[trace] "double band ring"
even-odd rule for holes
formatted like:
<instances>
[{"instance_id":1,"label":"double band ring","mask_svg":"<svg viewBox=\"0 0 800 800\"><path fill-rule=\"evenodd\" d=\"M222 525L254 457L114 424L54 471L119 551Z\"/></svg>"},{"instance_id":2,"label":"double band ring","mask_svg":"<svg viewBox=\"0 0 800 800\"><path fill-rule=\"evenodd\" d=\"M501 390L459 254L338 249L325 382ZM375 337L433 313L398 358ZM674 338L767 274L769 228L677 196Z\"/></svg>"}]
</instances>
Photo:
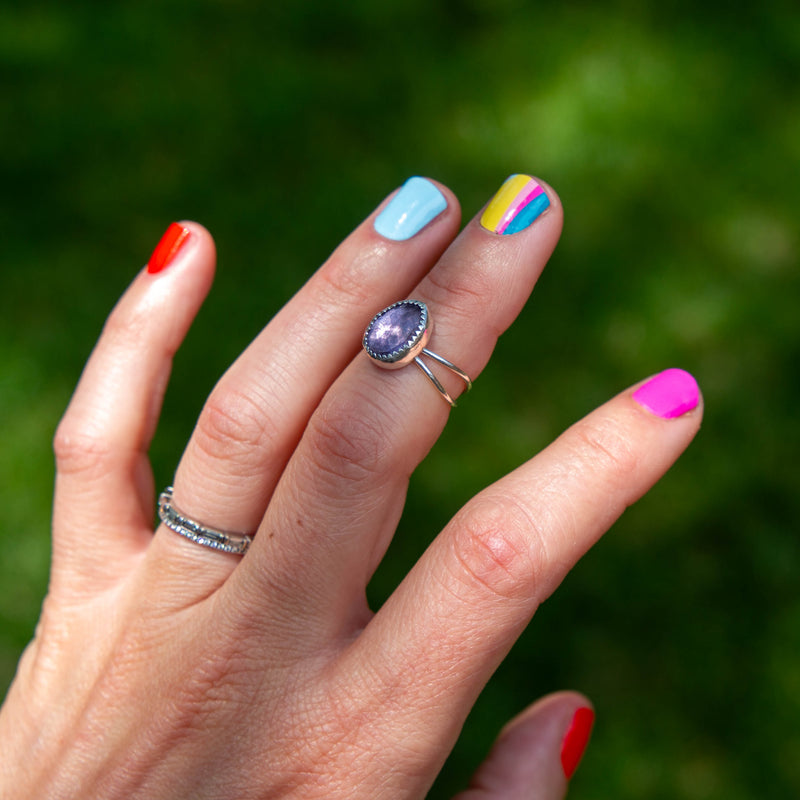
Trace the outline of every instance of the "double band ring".
<instances>
[{"instance_id":1,"label":"double band ring","mask_svg":"<svg viewBox=\"0 0 800 800\"><path fill-rule=\"evenodd\" d=\"M397 369L405 366L413 361L428 378L446 401L453 407L456 403L439 380L420 357L424 354L460 377L465 383L467 392L473 384L468 375L454 364L426 347L432 332L432 321L426 304L421 301L408 299L394 303L375 315L365 330L362 343L364 350L377 366L387 369Z\"/></svg>"}]
</instances>

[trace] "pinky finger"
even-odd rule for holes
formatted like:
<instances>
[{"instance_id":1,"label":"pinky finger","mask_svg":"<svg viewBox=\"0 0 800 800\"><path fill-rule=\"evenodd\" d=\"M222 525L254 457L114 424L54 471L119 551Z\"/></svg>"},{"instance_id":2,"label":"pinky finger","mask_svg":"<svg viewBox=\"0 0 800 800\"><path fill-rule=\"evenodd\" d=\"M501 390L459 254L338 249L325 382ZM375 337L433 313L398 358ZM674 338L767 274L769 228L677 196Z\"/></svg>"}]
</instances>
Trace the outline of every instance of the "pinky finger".
<instances>
[{"instance_id":1,"label":"pinky finger","mask_svg":"<svg viewBox=\"0 0 800 800\"><path fill-rule=\"evenodd\" d=\"M566 795L569 780L575 772L588 743L594 720L594 712L589 702L581 695L564 692L543 698L520 714L504 728L489 755L474 775L469 788L457 796L454 800L559 800Z\"/></svg>"},{"instance_id":2,"label":"pinky finger","mask_svg":"<svg viewBox=\"0 0 800 800\"><path fill-rule=\"evenodd\" d=\"M157 422L174 355L210 288L215 268L215 248L209 233L197 223L172 223L147 264L116 305L85 368L69 406L59 426L54 441L57 469L53 527L53 590L66 585L85 594L100 590L126 571L131 558L141 553L152 536L154 488L147 452Z\"/></svg>"}]
</instances>

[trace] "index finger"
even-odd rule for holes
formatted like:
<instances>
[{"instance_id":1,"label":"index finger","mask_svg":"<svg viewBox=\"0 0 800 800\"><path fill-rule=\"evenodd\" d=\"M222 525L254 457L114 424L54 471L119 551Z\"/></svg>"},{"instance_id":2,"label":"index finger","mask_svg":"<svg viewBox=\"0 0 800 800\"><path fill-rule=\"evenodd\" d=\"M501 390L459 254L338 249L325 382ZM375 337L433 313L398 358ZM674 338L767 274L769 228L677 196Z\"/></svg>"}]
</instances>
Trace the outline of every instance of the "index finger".
<instances>
[{"instance_id":1,"label":"index finger","mask_svg":"<svg viewBox=\"0 0 800 800\"><path fill-rule=\"evenodd\" d=\"M570 569L610 526L666 472L698 431L702 414L699 391L693 377L681 370L667 370L634 390L627 390L576 424L540 454L475 497L456 515L373 619L345 657L345 667L373 683L379 696L392 695L395 712L383 721L385 738L391 739L393 730L416 730L426 739L448 749L479 692L534 614L538 605L553 592Z\"/></svg>"}]
</instances>

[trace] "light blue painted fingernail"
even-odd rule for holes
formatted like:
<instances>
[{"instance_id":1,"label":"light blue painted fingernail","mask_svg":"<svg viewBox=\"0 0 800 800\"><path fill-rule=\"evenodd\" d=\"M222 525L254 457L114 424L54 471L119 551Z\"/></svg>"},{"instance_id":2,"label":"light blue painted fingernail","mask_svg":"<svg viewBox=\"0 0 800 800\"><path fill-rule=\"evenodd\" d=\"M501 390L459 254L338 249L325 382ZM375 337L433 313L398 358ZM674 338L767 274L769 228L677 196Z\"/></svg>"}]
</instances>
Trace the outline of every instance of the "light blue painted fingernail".
<instances>
[{"instance_id":1,"label":"light blue painted fingernail","mask_svg":"<svg viewBox=\"0 0 800 800\"><path fill-rule=\"evenodd\" d=\"M412 237L447 208L447 202L441 191L432 182L420 177L410 177L375 220L374 227L379 234L393 241L403 241Z\"/></svg>"}]
</instances>

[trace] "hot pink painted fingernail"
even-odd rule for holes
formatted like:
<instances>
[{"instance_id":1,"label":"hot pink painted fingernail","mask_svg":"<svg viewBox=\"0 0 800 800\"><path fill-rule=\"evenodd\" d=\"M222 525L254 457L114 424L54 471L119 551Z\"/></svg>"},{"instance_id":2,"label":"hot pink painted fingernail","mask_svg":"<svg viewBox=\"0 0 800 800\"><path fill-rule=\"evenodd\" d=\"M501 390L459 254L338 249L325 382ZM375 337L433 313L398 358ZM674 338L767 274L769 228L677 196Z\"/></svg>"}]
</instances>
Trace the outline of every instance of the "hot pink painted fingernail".
<instances>
[{"instance_id":1,"label":"hot pink painted fingernail","mask_svg":"<svg viewBox=\"0 0 800 800\"><path fill-rule=\"evenodd\" d=\"M595 718L595 714L592 708L582 707L576 711L564 737L561 750L561 762L565 777L569 780L579 765L589 741Z\"/></svg>"},{"instance_id":2,"label":"hot pink painted fingernail","mask_svg":"<svg viewBox=\"0 0 800 800\"><path fill-rule=\"evenodd\" d=\"M664 371L653 377L634 392L633 398L638 404L651 413L666 419L676 418L694 409L698 404L700 394L698 384L691 374L681 369L673 368Z\"/></svg>"}]
</instances>

